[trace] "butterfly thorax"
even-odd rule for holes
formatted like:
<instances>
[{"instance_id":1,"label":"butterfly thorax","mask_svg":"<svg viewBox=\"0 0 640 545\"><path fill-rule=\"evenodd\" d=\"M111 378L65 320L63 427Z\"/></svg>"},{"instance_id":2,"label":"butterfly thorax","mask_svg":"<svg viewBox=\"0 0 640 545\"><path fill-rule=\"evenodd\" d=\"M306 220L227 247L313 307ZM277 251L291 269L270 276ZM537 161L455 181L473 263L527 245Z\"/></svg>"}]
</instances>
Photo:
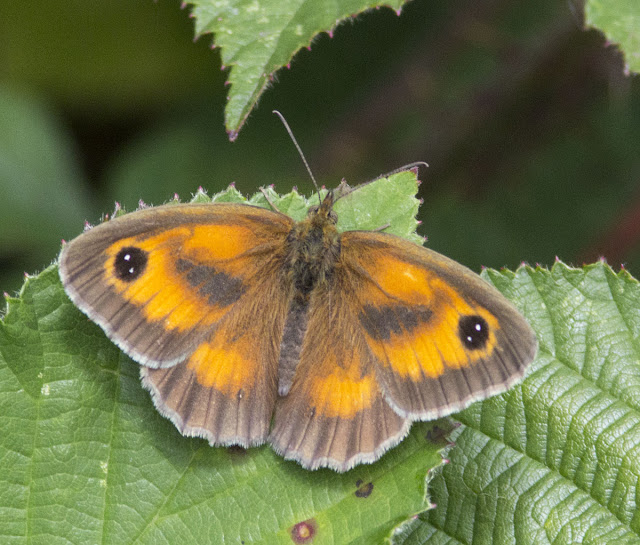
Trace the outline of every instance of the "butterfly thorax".
<instances>
[{"instance_id":1,"label":"butterfly thorax","mask_svg":"<svg viewBox=\"0 0 640 545\"><path fill-rule=\"evenodd\" d=\"M295 224L287 239L287 258L288 270L295 292L294 297L300 301L306 301L314 288L320 284L326 283L331 277L340 251L339 235L336 226L337 217L332 209L333 197L330 192L320 206L312 207L306 219Z\"/></svg>"}]
</instances>

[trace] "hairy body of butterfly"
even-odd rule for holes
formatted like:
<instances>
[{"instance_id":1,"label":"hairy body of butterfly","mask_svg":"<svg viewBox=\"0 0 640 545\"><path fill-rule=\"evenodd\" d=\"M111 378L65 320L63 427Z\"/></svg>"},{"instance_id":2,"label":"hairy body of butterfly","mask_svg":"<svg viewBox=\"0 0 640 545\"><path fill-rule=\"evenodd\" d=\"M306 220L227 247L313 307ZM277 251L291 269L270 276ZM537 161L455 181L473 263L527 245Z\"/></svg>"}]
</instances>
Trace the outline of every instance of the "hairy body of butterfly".
<instances>
[{"instance_id":1,"label":"hairy body of butterfly","mask_svg":"<svg viewBox=\"0 0 640 545\"><path fill-rule=\"evenodd\" d=\"M521 377L537 351L535 336L523 317L501 294L469 270L443 256L395 236L379 232L337 231L331 192L319 206L311 209L306 220L297 223L281 213L241 204L187 204L145 209L97 226L65 246L60 258L60 275L69 296L123 350L142 365L141 376L159 411L172 420L183 434L206 437L212 445L256 446L268 441L278 453L311 469L326 466L342 472L361 462L373 462L408 433L412 421L432 419L462 409L475 400L504 390Z\"/></svg>"}]
</instances>

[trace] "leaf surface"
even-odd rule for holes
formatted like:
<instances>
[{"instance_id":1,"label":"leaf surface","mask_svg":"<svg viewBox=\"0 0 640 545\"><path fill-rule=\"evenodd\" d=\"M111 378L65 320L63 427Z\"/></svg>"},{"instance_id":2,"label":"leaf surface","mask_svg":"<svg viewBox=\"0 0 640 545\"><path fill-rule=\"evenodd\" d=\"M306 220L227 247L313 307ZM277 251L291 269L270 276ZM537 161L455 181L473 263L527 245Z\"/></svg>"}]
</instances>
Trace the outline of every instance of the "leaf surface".
<instances>
[{"instance_id":1,"label":"leaf surface","mask_svg":"<svg viewBox=\"0 0 640 545\"><path fill-rule=\"evenodd\" d=\"M474 405L456 416L462 425L450 436L456 445L449 452L450 461L430 482L430 494L437 507L401 528L395 535L396 544L516 544L640 544L640 516L638 506L638 486L640 482L640 289L637 281L624 271L616 274L603 262L576 269L557 262L551 270L522 268L516 273L487 270L483 275L504 293L518 302L537 333L540 345L538 356L523 383L506 393Z\"/></svg>"}]
</instances>

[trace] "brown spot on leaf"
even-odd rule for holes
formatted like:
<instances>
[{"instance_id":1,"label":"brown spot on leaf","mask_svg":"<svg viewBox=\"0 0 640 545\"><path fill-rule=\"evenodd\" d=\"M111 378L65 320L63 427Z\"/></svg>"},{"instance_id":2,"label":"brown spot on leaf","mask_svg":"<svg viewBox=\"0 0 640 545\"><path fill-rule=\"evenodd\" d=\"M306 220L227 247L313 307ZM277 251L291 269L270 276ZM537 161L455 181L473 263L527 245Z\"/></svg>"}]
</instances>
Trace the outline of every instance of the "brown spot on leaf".
<instances>
[{"instance_id":1,"label":"brown spot on leaf","mask_svg":"<svg viewBox=\"0 0 640 545\"><path fill-rule=\"evenodd\" d=\"M453 430L458 426L448 418L444 418L430 424L430 428L426 431L426 440L431 443L437 446L446 446L449 442L448 437Z\"/></svg>"},{"instance_id":2,"label":"brown spot on leaf","mask_svg":"<svg viewBox=\"0 0 640 545\"><path fill-rule=\"evenodd\" d=\"M374 486L372 482L364 483L359 478L356 482L356 486L359 488L355 492L356 497L361 498L366 498L372 493Z\"/></svg>"},{"instance_id":3,"label":"brown spot on leaf","mask_svg":"<svg viewBox=\"0 0 640 545\"><path fill-rule=\"evenodd\" d=\"M312 542L317 532L317 526L314 519L308 519L294 525L291 529L291 535L292 541L296 544L307 544Z\"/></svg>"}]
</instances>

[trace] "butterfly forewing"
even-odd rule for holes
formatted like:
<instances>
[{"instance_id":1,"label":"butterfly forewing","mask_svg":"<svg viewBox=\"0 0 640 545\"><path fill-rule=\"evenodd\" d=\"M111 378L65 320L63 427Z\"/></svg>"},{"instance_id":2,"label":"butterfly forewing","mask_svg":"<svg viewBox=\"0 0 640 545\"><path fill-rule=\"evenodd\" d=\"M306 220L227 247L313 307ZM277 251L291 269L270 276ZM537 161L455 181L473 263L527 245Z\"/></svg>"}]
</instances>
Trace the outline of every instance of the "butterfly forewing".
<instances>
[{"instance_id":1,"label":"butterfly forewing","mask_svg":"<svg viewBox=\"0 0 640 545\"><path fill-rule=\"evenodd\" d=\"M76 305L105 330L111 339L138 362L151 367L170 366L182 360L206 339L214 326L264 273L266 264L277 258L276 248L281 246L293 222L286 216L254 207L232 204L214 205L172 205L142 210L101 224L66 245L60 257L60 275L68 293Z\"/></svg>"},{"instance_id":2,"label":"butterfly forewing","mask_svg":"<svg viewBox=\"0 0 640 545\"><path fill-rule=\"evenodd\" d=\"M534 332L512 304L494 288L463 266L441 255L392 235L372 232L347 232L341 237L343 261L350 274L358 302L358 322L375 357L378 376L388 402L400 414L415 420L433 419L462 409L475 400L505 390L523 375L526 368L533 358L537 345Z\"/></svg>"}]
</instances>

